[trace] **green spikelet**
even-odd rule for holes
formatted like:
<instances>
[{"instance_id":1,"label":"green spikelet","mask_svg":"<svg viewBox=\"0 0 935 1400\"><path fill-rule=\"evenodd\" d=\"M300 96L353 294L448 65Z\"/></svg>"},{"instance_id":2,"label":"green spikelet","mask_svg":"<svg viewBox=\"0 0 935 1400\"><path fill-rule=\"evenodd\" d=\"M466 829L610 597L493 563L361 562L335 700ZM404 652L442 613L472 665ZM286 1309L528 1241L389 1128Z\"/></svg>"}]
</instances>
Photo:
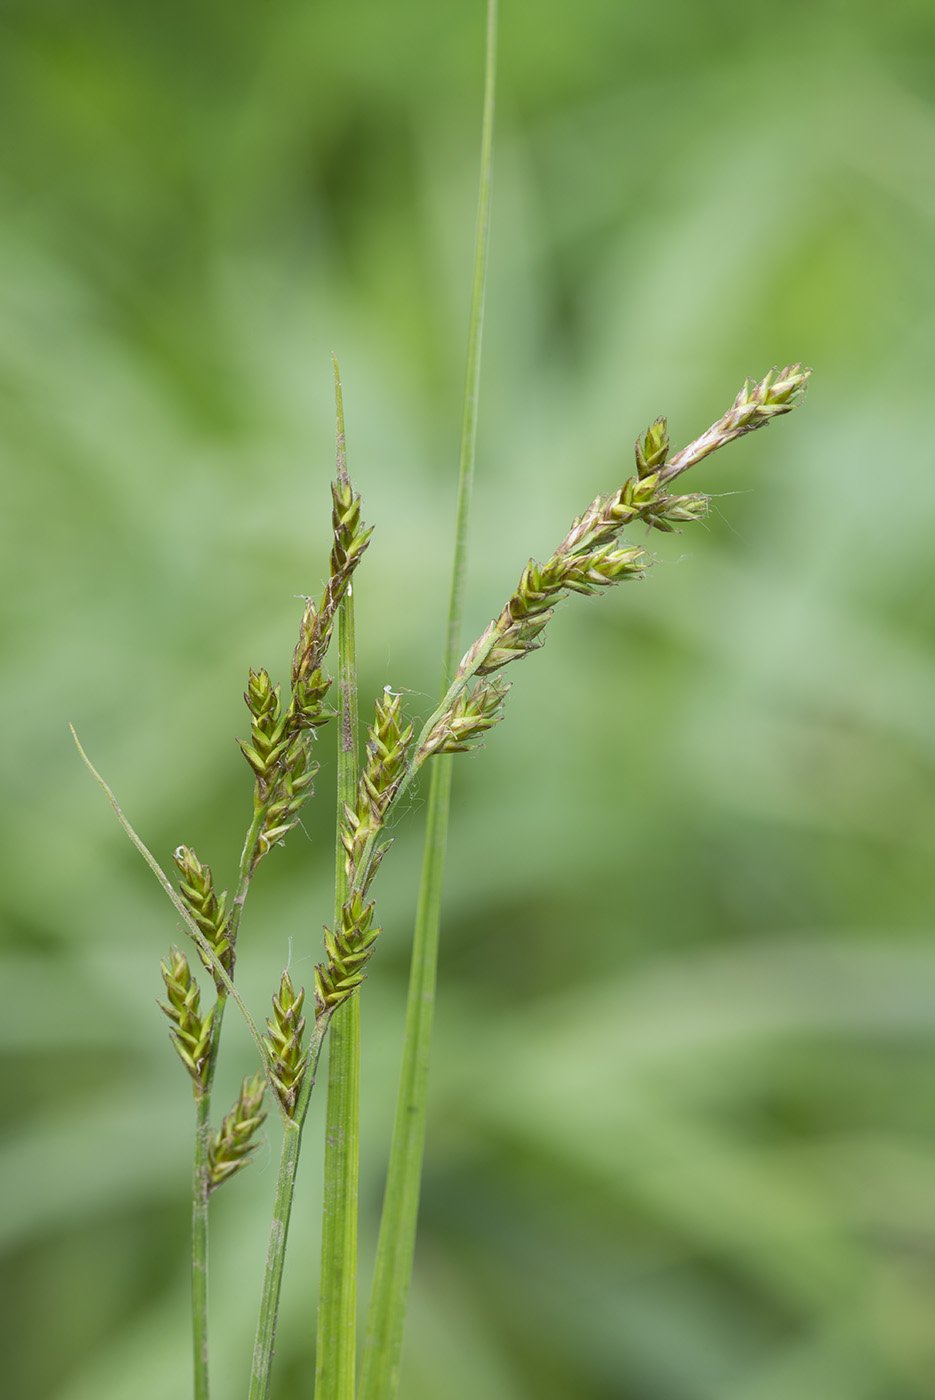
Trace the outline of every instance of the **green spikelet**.
<instances>
[{"instance_id":1,"label":"green spikelet","mask_svg":"<svg viewBox=\"0 0 935 1400\"><path fill-rule=\"evenodd\" d=\"M642 438L638 438L635 445L635 453L638 476L642 479L662 466L667 459L670 447L666 418L658 418L650 427Z\"/></svg>"},{"instance_id":2,"label":"green spikelet","mask_svg":"<svg viewBox=\"0 0 935 1400\"><path fill-rule=\"evenodd\" d=\"M232 1109L224 1118L218 1131L211 1140L208 1151L209 1190L215 1189L247 1165L256 1146L256 1136L267 1115L262 1109L266 1083L262 1072L253 1076L244 1078L238 1098Z\"/></svg>"},{"instance_id":3,"label":"green spikelet","mask_svg":"<svg viewBox=\"0 0 935 1400\"><path fill-rule=\"evenodd\" d=\"M179 893L192 917L230 976L234 971L234 950L229 938L231 927L226 905L226 893L217 896L211 868L200 862L193 849L180 845L174 853L173 858L180 872ZM199 948L199 955L206 968L211 971L220 990L221 986L206 955Z\"/></svg>"},{"instance_id":4,"label":"green spikelet","mask_svg":"<svg viewBox=\"0 0 935 1400\"><path fill-rule=\"evenodd\" d=\"M168 997L168 1003L158 1003L170 1022L170 1040L197 1088L204 1090L206 1084L211 1033L214 1011L213 1007L203 1018L200 1011L200 990L192 977L187 958L178 948L172 948L168 961L160 965Z\"/></svg>"},{"instance_id":5,"label":"green spikelet","mask_svg":"<svg viewBox=\"0 0 935 1400\"><path fill-rule=\"evenodd\" d=\"M278 995L273 996L273 1017L267 1020L268 1034L264 1042L269 1057L272 1078L282 1105L288 1115L292 1116L306 1065L302 1042L306 1022L302 1014L305 994L304 989L295 992L287 971L283 971Z\"/></svg>"}]
</instances>

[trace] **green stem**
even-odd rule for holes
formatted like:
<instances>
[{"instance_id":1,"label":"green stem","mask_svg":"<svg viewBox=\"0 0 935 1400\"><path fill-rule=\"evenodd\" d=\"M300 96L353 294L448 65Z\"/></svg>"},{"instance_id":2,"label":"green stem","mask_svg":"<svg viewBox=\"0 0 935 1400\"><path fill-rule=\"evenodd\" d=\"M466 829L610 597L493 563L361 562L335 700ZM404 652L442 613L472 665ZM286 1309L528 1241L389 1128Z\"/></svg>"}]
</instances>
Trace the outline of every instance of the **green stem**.
<instances>
[{"instance_id":1,"label":"green stem","mask_svg":"<svg viewBox=\"0 0 935 1400\"><path fill-rule=\"evenodd\" d=\"M217 994L208 1053L204 1087L196 1092L196 1116L193 1161L192 1196L192 1321L194 1376L194 1400L209 1400L208 1298L208 1250L209 1228L208 1202L210 1191L208 1168L208 1151L211 1135L210 1113L213 1082L219 1050L221 1029L228 996L222 988ZM247 833L240 864L238 889L232 910L228 933L231 943L235 947L244 905L249 889L263 813L256 812Z\"/></svg>"},{"instance_id":2,"label":"green stem","mask_svg":"<svg viewBox=\"0 0 935 1400\"><path fill-rule=\"evenodd\" d=\"M282 1278L293 1195L303 1129L323 1042L328 1029L328 1020L327 1015L316 1021L307 1057L307 1064L293 1118L284 1120L284 1133L258 1322L248 1400L268 1400Z\"/></svg>"},{"instance_id":3,"label":"green stem","mask_svg":"<svg viewBox=\"0 0 935 1400\"><path fill-rule=\"evenodd\" d=\"M360 1001L355 994L333 1014L329 1045L322 1220L321 1278L317 1328L315 1397L319 1400L354 1400L356 1352L360 1073ZM340 729L337 763L337 817L335 883L335 927L339 927L348 891L345 853L341 837L345 806L355 806L358 780L358 699L354 602L350 587L338 610ZM343 399L339 370L335 360L337 471L340 482L347 483Z\"/></svg>"},{"instance_id":4,"label":"green stem","mask_svg":"<svg viewBox=\"0 0 935 1400\"><path fill-rule=\"evenodd\" d=\"M193 1163L192 1198L192 1268L191 1272L194 1384L194 1400L208 1400L209 1390L208 1326L207 1312L208 1290L208 1150L210 1138L210 1083L202 1090L196 1090L196 1118Z\"/></svg>"},{"instance_id":5,"label":"green stem","mask_svg":"<svg viewBox=\"0 0 935 1400\"><path fill-rule=\"evenodd\" d=\"M403 1057L367 1328L358 1400L391 1400L398 1392L401 1348L414 1254L425 1137L428 1070L434 1014L442 887L451 789L451 757L436 758L429 788L425 849L412 952ZM497 0L487 0L485 87L473 280L462 427L455 540L450 601L442 673L442 690L449 686L458 661L475 456L489 221L495 93Z\"/></svg>"},{"instance_id":6,"label":"green stem","mask_svg":"<svg viewBox=\"0 0 935 1400\"><path fill-rule=\"evenodd\" d=\"M271 1227L264 1283L255 1346L249 1394L250 1400L266 1400L270 1389L271 1365L274 1347L283 1268L301 1138L301 1126L293 1121L285 1124Z\"/></svg>"}]
</instances>

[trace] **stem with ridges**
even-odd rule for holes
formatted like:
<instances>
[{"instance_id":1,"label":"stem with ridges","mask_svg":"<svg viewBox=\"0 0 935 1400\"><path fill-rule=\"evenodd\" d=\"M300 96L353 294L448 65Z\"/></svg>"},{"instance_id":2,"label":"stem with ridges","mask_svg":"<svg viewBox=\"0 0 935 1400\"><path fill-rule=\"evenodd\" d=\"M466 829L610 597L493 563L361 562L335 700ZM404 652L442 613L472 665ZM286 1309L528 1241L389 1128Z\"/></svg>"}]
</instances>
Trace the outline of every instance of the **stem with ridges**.
<instances>
[{"instance_id":1,"label":"stem with ridges","mask_svg":"<svg viewBox=\"0 0 935 1400\"><path fill-rule=\"evenodd\" d=\"M315 1394L318 1400L354 1400L356 1349L360 1062L360 999L354 994L335 1011L330 1029L322 1215L321 1277L317 1329ZM335 879L335 928L339 927L348 890L345 850L341 838L345 806L355 807L358 779L358 702L354 605L351 585L338 610L340 719L337 765L337 821ZM337 476L344 485L347 481L343 396L338 366L335 360Z\"/></svg>"},{"instance_id":2,"label":"stem with ridges","mask_svg":"<svg viewBox=\"0 0 935 1400\"><path fill-rule=\"evenodd\" d=\"M451 789L451 756L436 758L429 788L425 849L413 944L403 1058L368 1319L359 1400L388 1400L398 1392L401 1345L413 1262L424 1149L428 1071L434 1011L442 887ZM487 0L485 86L473 281L461 441L458 497L451 592L442 675L442 689L449 687L458 659L476 440L489 219L495 87L497 0Z\"/></svg>"}]
</instances>

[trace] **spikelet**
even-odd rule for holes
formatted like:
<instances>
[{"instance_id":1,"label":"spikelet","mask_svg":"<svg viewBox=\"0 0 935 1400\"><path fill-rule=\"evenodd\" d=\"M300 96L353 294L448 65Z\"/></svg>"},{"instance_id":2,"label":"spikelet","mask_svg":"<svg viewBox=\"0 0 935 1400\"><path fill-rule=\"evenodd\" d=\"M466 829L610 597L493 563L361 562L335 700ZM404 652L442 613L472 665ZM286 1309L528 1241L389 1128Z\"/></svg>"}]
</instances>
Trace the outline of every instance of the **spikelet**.
<instances>
[{"instance_id":1,"label":"spikelet","mask_svg":"<svg viewBox=\"0 0 935 1400\"><path fill-rule=\"evenodd\" d=\"M364 979L364 972L381 929L373 924L374 903L365 901L360 894L354 893L344 904L341 915L341 927L334 932L325 927L326 960L315 968L316 995L316 1017L332 1011L360 987Z\"/></svg>"},{"instance_id":2,"label":"spikelet","mask_svg":"<svg viewBox=\"0 0 935 1400\"><path fill-rule=\"evenodd\" d=\"M226 892L218 896L215 889L211 867L201 863L193 849L182 845L175 850L173 858L180 873L179 891L183 902L200 930L229 975L233 974L234 960L234 949L230 940L231 924L226 905ZM211 972L220 991L222 986L208 957L199 946L199 955L206 969Z\"/></svg>"},{"instance_id":3,"label":"spikelet","mask_svg":"<svg viewBox=\"0 0 935 1400\"><path fill-rule=\"evenodd\" d=\"M172 948L168 961L160 965L168 996L168 1003L158 1003L170 1022L170 1040L198 1090L206 1087L214 1007L203 1017L200 1010L200 990L192 977L187 958L178 948Z\"/></svg>"},{"instance_id":4,"label":"spikelet","mask_svg":"<svg viewBox=\"0 0 935 1400\"><path fill-rule=\"evenodd\" d=\"M465 752L474 747L477 739L501 720L504 700L511 687L498 679L491 682L481 681L470 685L458 696L449 710L434 727L424 742L422 752L426 757L433 754Z\"/></svg>"},{"instance_id":5,"label":"spikelet","mask_svg":"<svg viewBox=\"0 0 935 1400\"><path fill-rule=\"evenodd\" d=\"M339 928L324 930L326 960L316 967L316 1017L331 1011L360 987L380 929L373 925L373 904L366 901L366 893L389 844L374 849L373 843L383 829L385 818L405 772L413 731L402 715L401 698L387 689L376 703L374 721L368 733L366 762L360 777L355 808L346 807L342 830L349 895L342 908ZM370 856L364 869L365 852Z\"/></svg>"},{"instance_id":6,"label":"spikelet","mask_svg":"<svg viewBox=\"0 0 935 1400\"><path fill-rule=\"evenodd\" d=\"M261 819L253 857L253 867L298 824L301 807L311 794L318 767L310 755L316 729L334 716L325 703L331 680L323 668L339 605L350 587L352 576L369 544L372 530L361 523L361 500L345 477L332 484L333 509L332 514L333 540L328 581L318 604L307 598L300 624L298 640L293 655L289 705L282 705L279 687L273 684L267 670L250 670L245 699L251 718L250 739L237 742L255 776L255 809Z\"/></svg>"},{"instance_id":7,"label":"spikelet","mask_svg":"<svg viewBox=\"0 0 935 1400\"><path fill-rule=\"evenodd\" d=\"M267 1115L262 1109L266 1083L264 1075L259 1073L244 1078L238 1098L232 1109L223 1119L220 1127L209 1143L208 1152L208 1189L213 1190L237 1173L249 1162L256 1145L256 1136Z\"/></svg>"},{"instance_id":8,"label":"spikelet","mask_svg":"<svg viewBox=\"0 0 935 1400\"><path fill-rule=\"evenodd\" d=\"M368 732L366 761L360 778L355 810L346 807L342 829L342 840L346 854L346 868L349 886L353 886L363 850L382 829L386 812L392 801L405 770L407 754L412 737L412 726L404 721L400 697L387 688L376 703L374 721Z\"/></svg>"},{"instance_id":9,"label":"spikelet","mask_svg":"<svg viewBox=\"0 0 935 1400\"><path fill-rule=\"evenodd\" d=\"M292 1117L306 1065L302 1042L306 1023L302 1015L305 993L303 988L296 993L288 973L283 971L278 994L272 998L273 1016L267 1022L268 1034L263 1041L269 1057L271 1076L281 1103L287 1114Z\"/></svg>"},{"instance_id":10,"label":"spikelet","mask_svg":"<svg viewBox=\"0 0 935 1400\"><path fill-rule=\"evenodd\" d=\"M802 397L811 371L797 364L771 372L758 382L747 380L728 412L686 448L671 457L667 420L659 417L635 444L636 474L610 495L596 498L573 525L557 550L544 565L530 561L504 610L463 657L458 675L487 675L541 647L544 632L558 601L569 592L589 593L618 582L641 576L650 562L642 549L617 547L618 536L626 526L639 522L664 532L704 518L708 508L708 498L699 493L671 494L666 488L672 480L717 449L792 410Z\"/></svg>"}]
</instances>

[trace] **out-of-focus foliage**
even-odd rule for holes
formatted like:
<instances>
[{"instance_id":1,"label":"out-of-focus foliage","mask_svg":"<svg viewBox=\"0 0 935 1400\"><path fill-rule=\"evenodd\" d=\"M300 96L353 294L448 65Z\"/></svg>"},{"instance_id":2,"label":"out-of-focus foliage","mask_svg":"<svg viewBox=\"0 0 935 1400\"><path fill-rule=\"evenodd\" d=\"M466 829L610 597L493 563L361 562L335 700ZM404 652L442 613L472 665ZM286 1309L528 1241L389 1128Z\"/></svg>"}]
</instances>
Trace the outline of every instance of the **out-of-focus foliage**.
<instances>
[{"instance_id":1,"label":"out-of-focus foliage","mask_svg":"<svg viewBox=\"0 0 935 1400\"><path fill-rule=\"evenodd\" d=\"M481 753L458 761L424 1207L402 1389L409 1400L921 1400L933 1392L935 1294L935 678L931 371L935 326L935 9L924 1L774 4L504 0L491 276L469 620L473 635L499 607L528 555L549 551L579 508L630 472L633 438L663 412L679 445L724 410L745 375L801 357L816 369L805 409L713 460L691 485L721 493L709 524L654 544L661 561L645 584L565 605L545 648L518 671L506 721ZM356 587L365 692L393 683L423 715L435 690L449 555L479 128L482 6L415 3L137 4L6 0L0 46L3 157L0 228L4 835L0 853L5 1123L1 1152L5 1393L23 1400L157 1400L186 1394L189 1091L154 1003L177 920L76 761L64 728L70 718L158 855L190 841L229 886L250 804L250 779L235 748L248 665L285 675L304 594L325 572L332 454L329 350L343 362L352 470L377 533ZM372 1253L398 1057L420 829L417 797L377 884L384 935L364 992L363 1261ZM242 934L238 979L260 1017L285 965L308 985L329 906L332 768L326 761L304 828L263 870ZM214 1203L212 1318L217 1395L243 1392L279 1138L271 1119L268 1145ZM308 1396L318 1250L321 1104L312 1111L287 1275L276 1383L281 1398ZM231 1013L216 1108L222 1115L254 1060Z\"/></svg>"}]
</instances>

